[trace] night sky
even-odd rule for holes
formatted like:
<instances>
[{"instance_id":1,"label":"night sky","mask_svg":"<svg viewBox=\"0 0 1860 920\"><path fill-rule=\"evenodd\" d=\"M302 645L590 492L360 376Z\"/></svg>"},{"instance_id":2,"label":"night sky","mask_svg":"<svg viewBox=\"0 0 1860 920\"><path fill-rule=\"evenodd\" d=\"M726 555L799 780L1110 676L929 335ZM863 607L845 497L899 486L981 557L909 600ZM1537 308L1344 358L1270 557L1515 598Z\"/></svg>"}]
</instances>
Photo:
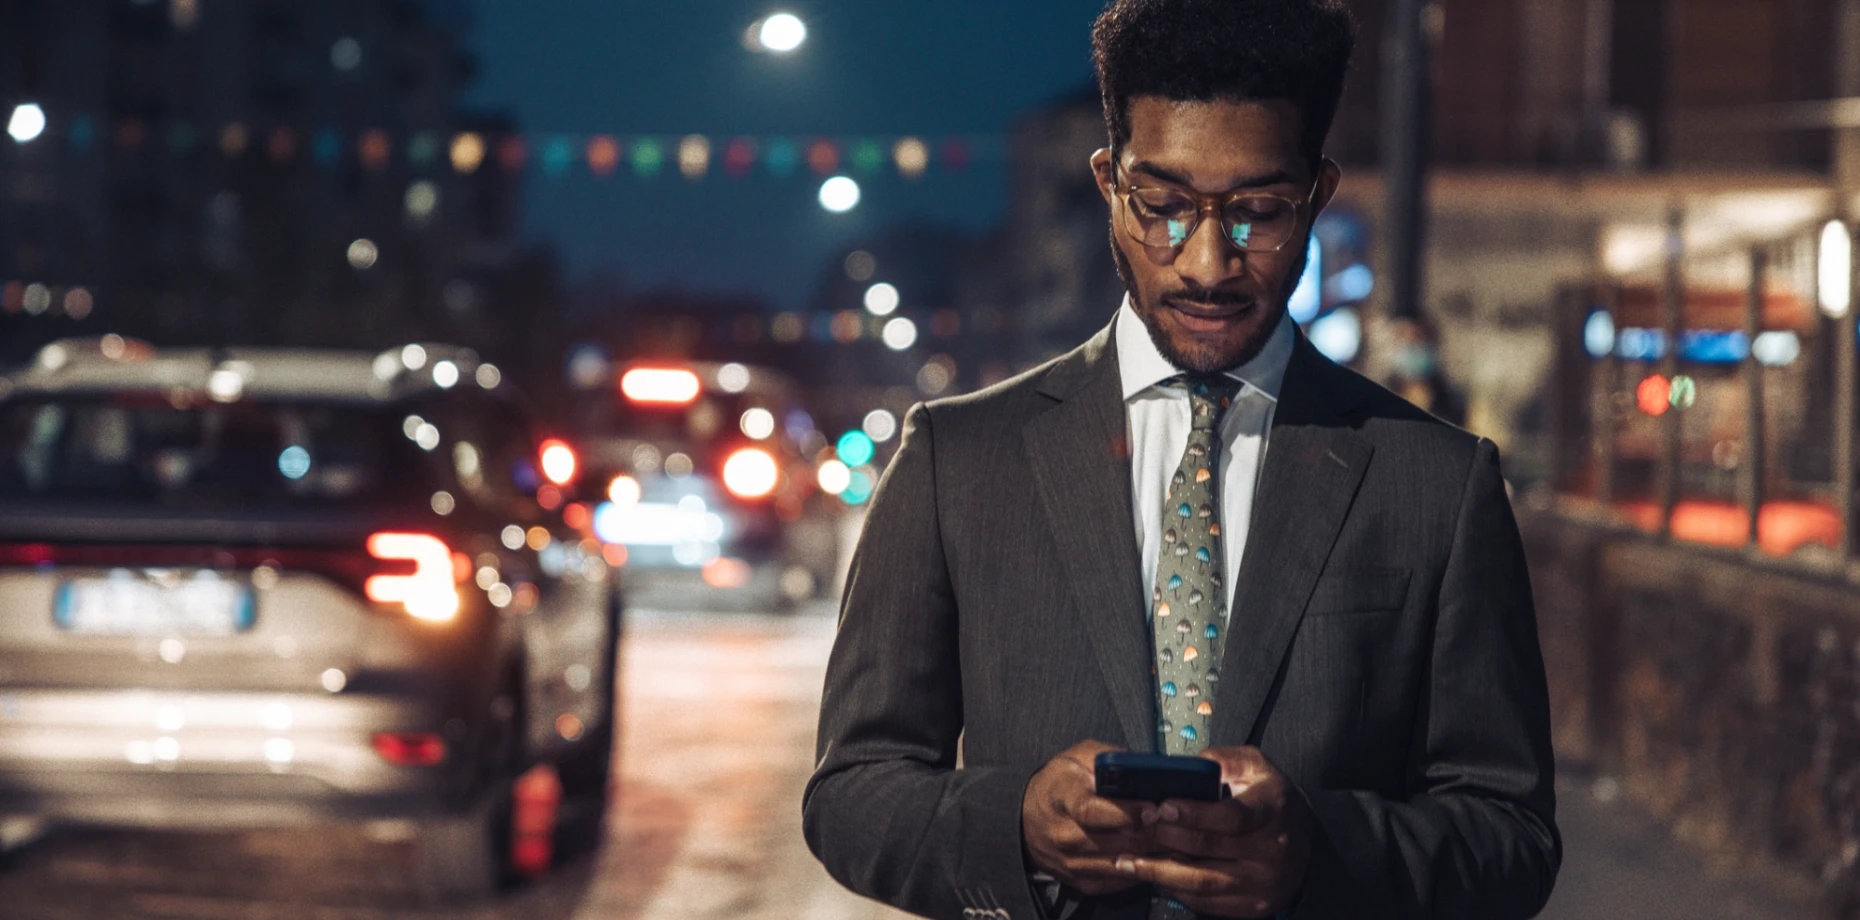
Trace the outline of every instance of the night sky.
<instances>
[{"instance_id":1,"label":"night sky","mask_svg":"<svg viewBox=\"0 0 1860 920\"><path fill-rule=\"evenodd\" d=\"M510 110L527 132L710 135L718 155L729 135L790 135L803 142L812 136L978 135L999 140L1020 114L1086 87L1091 79L1089 26L1104 0L797 0L791 3L756 0L480 0L472 45L481 65L470 103ZM612 177L528 175L527 233L560 252L572 284L603 274L614 274L628 290L667 289L763 297L781 309L808 307L824 265L842 257L870 235L901 222L925 220L981 231L1001 219L1005 198L1005 167L997 155L951 175L935 164L923 179L908 182L891 170L866 182L864 202L851 214L829 215L817 205L818 180L805 167L786 180L759 172L738 181L716 169L700 183L687 182L673 167L652 180L639 179L624 167ZM742 42L748 25L764 15L786 9L807 21L807 44L786 57L749 52Z\"/></svg>"}]
</instances>

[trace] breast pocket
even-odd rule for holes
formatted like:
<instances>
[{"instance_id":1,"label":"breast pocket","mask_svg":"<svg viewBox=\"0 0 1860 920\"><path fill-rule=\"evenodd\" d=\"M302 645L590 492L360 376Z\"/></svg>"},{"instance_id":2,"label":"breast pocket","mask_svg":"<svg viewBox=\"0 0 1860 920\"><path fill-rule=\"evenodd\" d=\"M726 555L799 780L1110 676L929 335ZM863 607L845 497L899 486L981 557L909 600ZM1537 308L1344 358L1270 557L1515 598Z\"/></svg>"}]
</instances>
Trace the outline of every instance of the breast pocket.
<instances>
[{"instance_id":1,"label":"breast pocket","mask_svg":"<svg viewBox=\"0 0 1860 920\"><path fill-rule=\"evenodd\" d=\"M1359 614L1398 610L1404 607L1411 574L1408 569L1343 570L1320 577L1307 608L1307 616L1323 616Z\"/></svg>"}]
</instances>

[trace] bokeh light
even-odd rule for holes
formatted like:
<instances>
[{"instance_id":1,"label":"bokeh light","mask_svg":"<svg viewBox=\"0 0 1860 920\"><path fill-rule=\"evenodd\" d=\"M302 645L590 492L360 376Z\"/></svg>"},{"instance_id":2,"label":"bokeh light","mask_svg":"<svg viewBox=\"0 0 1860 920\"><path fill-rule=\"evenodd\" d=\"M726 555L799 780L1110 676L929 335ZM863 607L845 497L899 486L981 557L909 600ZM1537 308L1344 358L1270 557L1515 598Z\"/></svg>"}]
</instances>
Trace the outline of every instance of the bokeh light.
<instances>
[{"instance_id":1,"label":"bokeh light","mask_svg":"<svg viewBox=\"0 0 1860 920\"><path fill-rule=\"evenodd\" d=\"M47 121L44 111L38 104L29 102L17 105L11 114L8 125L8 133L15 142L23 144L33 141L44 132Z\"/></svg>"},{"instance_id":2,"label":"bokeh light","mask_svg":"<svg viewBox=\"0 0 1860 920\"><path fill-rule=\"evenodd\" d=\"M1636 388L1636 405L1644 414L1654 417L1660 417L1670 409L1670 383L1663 375L1655 374L1644 378Z\"/></svg>"},{"instance_id":3,"label":"bokeh light","mask_svg":"<svg viewBox=\"0 0 1860 920\"><path fill-rule=\"evenodd\" d=\"M352 242L347 249L346 256L349 263L355 270L366 270L374 266L378 260L379 251L375 243L371 240L363 238Z\"/></svg>"},{"instance_id":4,"label":"bokeh light","mask_svg":"<svg viewBox=\"0 0 1860 920\"><path fill-rule=\"evenodd\" d=\"M896 287L888 283L880 282L869 287L864 295L863 302L867 311L876 316L887 316L896 311L901 302L901 295Z\"/></svg>"},{"instance_id":5,"label":"bokeh light","mask_svg":"<svg viewBox=\"0 0 1860 920\"><path fill-rule=\"evenodd\" d=\"M914 179L922 176L928 167L930 158L930 149L920 138L908 137L898 141L893 149L893 158L900 172L904 177Z\"/></svg>"},{"instance_id":6,"label":"bokeh light","mask_svg":"<svg viewBox=\"0 0 1860 920\"><path fill-rule=\"evenodd\" d=\"M835 451L839 459L849 467L858 467L869 463L875 454L875 445L873 439L860 430L851 430L842 435L836 444Z\"/></svg>"},{"instance_id":7,"label":"bokeh light","mask_svg":"<svg viewBox=\"0 0 1860 920\"><path fill-rule=\"evenodd\" d=\"M764 408L756 407L745 411L740 420L740 428L744 434L754 440L765 440L774 434L776 423L773 413Z\"/></svg>"},{"instance_id":8,"label":"bokeh light","mask_svg":"<svg viewBox=\"0 0 1860 920\"><path fill-rule=\"evenodd\" d=\"M861 199L861 189L856 181L847 176L836 176L826 180L820 188L818 197L821 207L832 213L845 213L857 207Z\"/></svg>"},{"instance_id":9,"label":"bokeh light","mask_svg":"<svg viewBox=\"0 0 1860 920\"><path fill-rule=\"evenodd\" d=\"M872 278L876 271L877 265L875 257L870 253L860 249L848 255L844 263L845 272L848 278L854 281L863 282Z\"/></svg>"},{"instance_id":10,"label":"bokeh light","mask_svg":"<svg viewBox=\"0 0 1860 920\"><path fill-rule=\"evenodd\" d=\"M861 505L870 500L875 487L874 479L870 473L864 470L852 470L849 475L849 480L845 489L840 493L840 497L850 505L856 506Z\"/></svg>"},{"instance_id":11,"label":"bokeh light","mask_svg":"<svg viewBox=\"0 0 1860 920\"><path fill-rule=\"evenodd\" d=\"M862 421L862 431L876 443L884 443L896 436L898 429L898 420L894 414L884 409L877 409L867 414Z\"/></svg>"},{"instance_id":12,"label":"bokeh light","mask_svg":"<svg viewBox=\"0 0 1860 920\"><path fill-rule=\"evenodd\" d=\"M895 317L888 321L883 328L882 338L887 347L894 351L903 351L909 349L916 343L918 336L916 324L907 317Z\"/></svg>"},{"instance_id":13,"label":"bokeh light","mask_svg":"<svg viewBox=\"0 0 1860 920\"><path fill-rule=\"evenodd\" d=\"M822 491L831 495L840 495L850 485L851 471L843 462L831 459L821 464L817 476L817 482Z\"/></svg>"}]
</instances>

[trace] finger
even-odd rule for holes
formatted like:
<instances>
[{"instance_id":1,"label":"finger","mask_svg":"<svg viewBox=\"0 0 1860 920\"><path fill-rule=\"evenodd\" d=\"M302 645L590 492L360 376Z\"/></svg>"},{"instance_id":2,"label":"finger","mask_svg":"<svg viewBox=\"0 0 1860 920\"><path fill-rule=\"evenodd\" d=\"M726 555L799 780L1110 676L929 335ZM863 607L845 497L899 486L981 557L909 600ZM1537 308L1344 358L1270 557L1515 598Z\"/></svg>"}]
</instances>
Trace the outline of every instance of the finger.
<instances>
[{"instance_id":1,"label":"finger","mask_svg":"<svg viewBox=\"0 0 1860 920\"><path fill-rule=\"evenodd\" d=\"M1214 803L1183 800L1168 800L1157 809L1155 827L1172 826L1224 836L1237 836L1252 832L1265 824L1267 816L1260 814L1243 798Z\"/></svg>"},{"instance_id":2,"label":"finger","mask_svg":"<svg viewBox=\"0 0 1860 920\"><path fill-rule=\"evenodd\" d=\"M1115 801L1087 793L1076 797L1067 802L1066 813L1080 826L1093 831L1141 831L1145 826L1141 819L1142 805Z\"/></svg>"},{"instance_id":3,"label":"finger","mask_svg":"<svg viewBox=\"0 0 1860 920\"><path fill-rule=\"evenodd\" d=\"M1170 859L1152 857L1122 856L1115 861L1116 868L1128 877L1151 883L1161 888L1201 896L1227 896L1245 893L1237 890L1236 880L1224 872L1211 868Z\"/></svg>"},{"instance_id":4,"label":"finger","mask_svg":"<svg viewBox=\"0 0 1860 920\"><path fill-rule=\"evenodd\" d=\"M1271 863L1283 861L1288 851L1286 835L1260 833L1241 835L1220 834L1176 825L1163 824L1150 829L1149 838L1159 850L1194 858Z\"/></svg>"},{"instance_id":5,"label":"finger","mask_svg":"<svg viewBox=\"0 0 1860 920\"><path fill-rule=\"evenodd\" d=\"M1236 795L1266 779L1282 772L1256 747L1219 747L1206 749L1198 756L1216 761L1222 766L1222 783L1233 790Z\"/></svg>"}]
</instances>

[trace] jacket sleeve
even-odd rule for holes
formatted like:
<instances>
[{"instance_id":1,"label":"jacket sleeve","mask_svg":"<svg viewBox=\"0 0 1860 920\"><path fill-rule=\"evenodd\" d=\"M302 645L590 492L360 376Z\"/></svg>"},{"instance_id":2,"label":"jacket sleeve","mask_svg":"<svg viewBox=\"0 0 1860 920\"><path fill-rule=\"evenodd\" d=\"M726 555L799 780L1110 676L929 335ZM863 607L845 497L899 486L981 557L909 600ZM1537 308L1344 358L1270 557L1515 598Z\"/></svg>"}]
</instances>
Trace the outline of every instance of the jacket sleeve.
<instances>
[{"instance_id":1,"label":"jacket sleeve","mask_svg":"<svg viewBox=\"0 0 1860 920\"><path fill-rule=\"evenodd\" d=\"M1523 548L1502 480L1495 445L1481 439L1465 484L1452 548L1440 589L1426 696L1415 726L1410 784L1418 793L1400 802L1362 791L1321 791L1305 793L1321 827L1297 920L1357 920L1368 917L1523 919L1534 916L1548 900L1560 863L1561 844L1554 820L1554 771L1545 676Z\"/></svg>"},{"instance_id":2,"label":"jacket sleeve","mask_svg":"<svg viewBox=\"0 0 1860 920\"><path fill-rule=\"evenodd\" d=\"M826 676L817 741L817 767L803 794L803 830L809 846L832 877L853 891L921 916L959 918L982 916L1031 920L1036 914L1022 858L1019 809L1031 769L957 768L958 741L964 725L957 610L940 536L937 471L929 410L920 404L907 415L902 444L876 491L852 565Z\"/></svg>"}]
</instances>

